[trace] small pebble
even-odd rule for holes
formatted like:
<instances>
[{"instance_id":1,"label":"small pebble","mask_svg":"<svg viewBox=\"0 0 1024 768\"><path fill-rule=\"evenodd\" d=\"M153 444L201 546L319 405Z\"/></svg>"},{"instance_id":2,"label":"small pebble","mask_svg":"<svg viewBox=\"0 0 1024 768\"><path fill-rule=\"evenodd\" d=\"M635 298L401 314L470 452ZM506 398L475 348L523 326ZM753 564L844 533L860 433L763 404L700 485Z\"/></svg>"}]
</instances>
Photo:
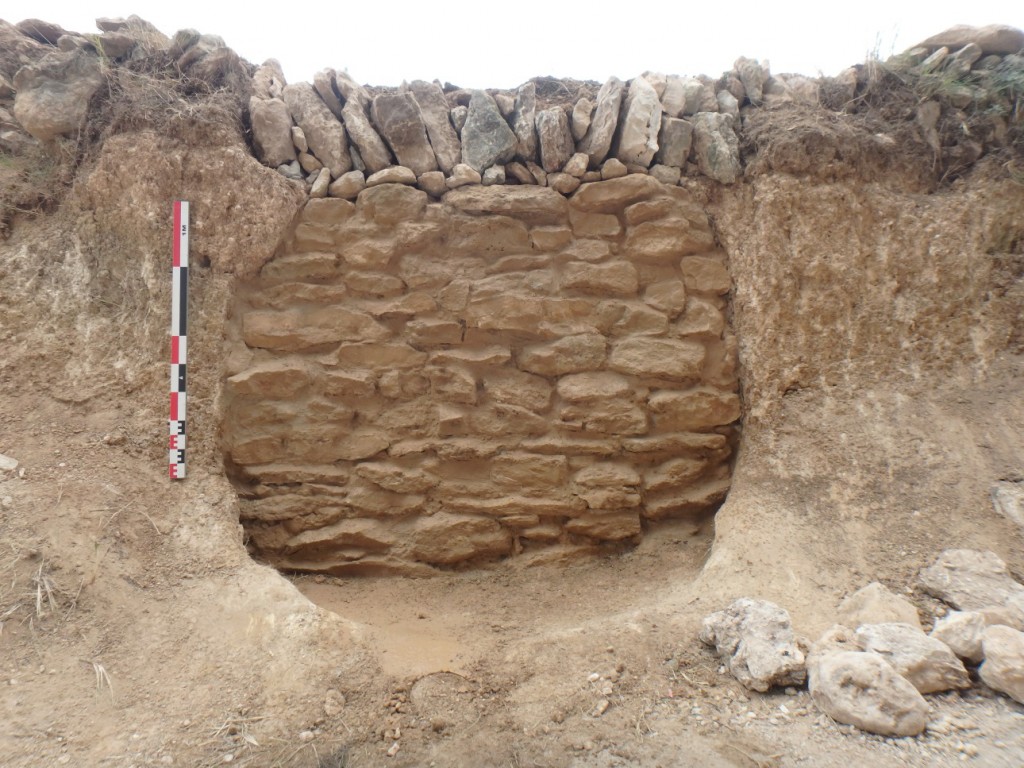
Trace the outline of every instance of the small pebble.
<instances>
[{"instance_id":1,"label":"small pebble","mask_svg":"<svg viewBox=\"0 0 1024 768\"><path fill-rule=\"evenodd\" d=\"M315 737L313 732L309 730L305 730L299 733L299 740L303 742L307 742L312 741Z\"/></svg>"},{"instance_id":2,"label":"small pebble","mask_svg":"<svg viewBox=\"0 0 1024 768\"><path fill-rule=\"evenodd\" d=\"M591 673L588 677L588 682L592 683L596 682L601 679L599 674L595 672L596 673Z\"/></svg>"},{"instance_id":3,"label":"small pebble","mask_svg":"<svg viewBox=\"0 0 1024 768\"><path fill-rule=\"evenodd\" d=\"M400 744L396 740L389 748L386 753L388 757L394 757L398 752L400 748Z\"/></svg>"}]
</instances>

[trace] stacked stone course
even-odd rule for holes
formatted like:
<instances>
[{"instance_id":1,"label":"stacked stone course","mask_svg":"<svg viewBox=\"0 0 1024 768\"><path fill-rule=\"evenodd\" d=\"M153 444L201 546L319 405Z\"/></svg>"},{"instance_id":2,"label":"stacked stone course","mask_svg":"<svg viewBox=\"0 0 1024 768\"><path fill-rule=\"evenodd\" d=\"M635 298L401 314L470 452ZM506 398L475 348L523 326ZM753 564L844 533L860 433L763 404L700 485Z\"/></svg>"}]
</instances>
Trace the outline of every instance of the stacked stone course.
<instances>
[{"instance_id":1,"label":"stacked stone course","mask_svg":"<svg viewBox=\"0 0 1024 768\"><path fill-rule=\"evenodd\" d=\"M356 200L309 199L286 249L238 293L230 334L223 431L228 470L242 498L242 517L255 548L277 567L330 572L408 572L506 556L547 544L635 540L647 520L703 515L724 500L739 408L735 344L726 320L730 278L702 207L685 191L640 174L581 186L571 199L539 186L469 187L448 192L440 204L408 185L384 184L363 190Z\"/></svg>"}]
</instances>

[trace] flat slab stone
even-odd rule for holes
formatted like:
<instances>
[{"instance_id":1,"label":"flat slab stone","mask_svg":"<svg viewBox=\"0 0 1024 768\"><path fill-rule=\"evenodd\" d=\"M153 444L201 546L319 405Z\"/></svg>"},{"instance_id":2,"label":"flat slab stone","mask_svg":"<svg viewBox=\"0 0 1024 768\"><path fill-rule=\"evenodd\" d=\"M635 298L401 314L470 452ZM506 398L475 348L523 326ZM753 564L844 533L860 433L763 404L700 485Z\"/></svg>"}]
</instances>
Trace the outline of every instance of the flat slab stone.
<instances>
[{"instance_id":1,"label":"flat slab stone","mask_svg":"<svg viewBox=\"0 0 1024 768\"><path fill-rule=\"evenodd\" d=\"M442 198L444 203L470 214L500 214L509 216L535 224L548 224L564 221L568 211L568 204L564 197L554 190L546 187L523 186L466 186L450 191Z\"/></svg>"}]
</instances>

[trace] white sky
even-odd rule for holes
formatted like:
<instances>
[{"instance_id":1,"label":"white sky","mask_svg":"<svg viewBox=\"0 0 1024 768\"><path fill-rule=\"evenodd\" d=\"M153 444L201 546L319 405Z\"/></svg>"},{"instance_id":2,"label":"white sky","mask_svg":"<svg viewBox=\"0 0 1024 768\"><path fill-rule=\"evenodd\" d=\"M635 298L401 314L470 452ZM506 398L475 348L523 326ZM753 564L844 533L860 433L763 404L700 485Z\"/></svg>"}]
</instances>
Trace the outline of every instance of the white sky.
<instances>
[{"instance_id":1,"label":"white sky","mask_svg":"<svg viewBox=\"0 0 1024 768\"><path fill-rule=\"evenodd\" d=\"M311 80L314 72L325 67L345 69L360 83L397 86L403 79L438 79L466 87L511 88L536 75L603 81L612 74L626 80L648 69L673 74L721 74L739 55L770 61L772 72L832 75L875 52L884 58L956 23L980 25L999 23L1024 28L1024 0L931 0L927 3L878 0L811 2L716 0L701 5L686 0L648 1L554 0L439 0L435 2L321 0L237 4L216 0L178 0L162 3L78 0L4 0L0 18L15 23L25 18L39 18L78 32L94 32L94 18L140 15L169 35L186 26L220 36L245 59L257 64L272 56L282 62L288 81Z\"/></svg>"}]
</instances>

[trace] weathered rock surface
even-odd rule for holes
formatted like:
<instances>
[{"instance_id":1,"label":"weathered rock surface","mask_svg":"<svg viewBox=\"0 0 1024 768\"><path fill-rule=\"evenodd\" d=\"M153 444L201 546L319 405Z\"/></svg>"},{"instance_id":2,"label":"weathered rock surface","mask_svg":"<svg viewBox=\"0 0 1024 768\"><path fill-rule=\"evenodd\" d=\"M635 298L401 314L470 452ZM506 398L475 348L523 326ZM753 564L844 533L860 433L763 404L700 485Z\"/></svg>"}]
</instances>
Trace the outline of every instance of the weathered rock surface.
<instances>
[{"instance_id":1,"label":"weathered rock surface","mask_svg":"<svg viewBox=\"0 0 1024 768\"><path fill-rule=\"evenodd\" d=\"M991 492L993 506L997 512L1024 529L1024 482L1001 481L993 485Z\"/></svg>"},{"instance_id":2,"label":"weathered rock surface","mask_svg":"<svg viewBox=\"0 0 1024 768\"><path fill-rule=\"evenodd\" d=\"M661 127L662 107L655 90L645 78L636 78L631 81L618 131L616 157L627 166L634 165L644 167L649 167L658 148L658 138Z\"/></svg>"},{"instance_id":3,"label":"weathered rock surface","mask_svg":"<svg viewBox=\"0 0 1024 768\"><path fill-rule=\"evenodd\" d=\"M536 129L540 151L541 165L548 174L561 171L574 152L574 145L570 129L568 117L563 109L557 108L540 111L536 117Z\"/></svg>"},{"instance_id":4,"label":"weathered rock surface","mask_svg":"<svg viewBox=\"0 0 1024 768\"><path fill-rule=\"evenodd\" d=\"M692 144L693 126L686 120L669 117L663 117L658 140L659 147L654 159L657 163L682 168L689 156Z\"/></svg>"},{"instance_id":5,"label":"weathered rock surface","mask_svg":"<svg viewBox=\"0 0 1024 768\"><path fill-rule=\"evenodd\" d=\"M587 154L590 159L590 169L600 168L609 153L616 130L625 86L617 77L611 77L602 87L598 93L595 111L586 134L577 146L577 150Z\"/></svg>"},{"instance_id":6,"label":"weathered rock surface","mask_svg":"<svg viewBox=\"0 0 1024 768\"><path fill-rule=\"evenodd\" d=\"M846 598L838 607L837 616L839 623L855 629L864 624L880 624L894 622L905 623L923 631L917 610L907 599L895 594L879 582L872 582Z\"/></svg>"},{"instance_id":7,"label":"weathered rock surface","mask_svg":"<svg viewBox=\"0 0 1024 768\"><path fill-rule=\"evenodd\" d=\"M716 113L700 112L693 117L694 133L693 141L695 159L701 172L713 179L728 184L734 183L741 176L742 170L739 158L738 139L733 129L731 116Z\"/></svg>"},{"instance_id":8,"label":"weathered rock surface","mask_svg":"<svg viewBox=\"0 0 1024 768\"><path fill-rule=\"evenodd\" d=\"M260 160L265 164L272 167L293 162L296 158L296 150L292 136L292 119L287 107L281 99L261 99L254 96L250 99L249 109L254 143Z\"/></svg>"},{"instance_id":9,"label":"weathered rock surface","mask_svg":"<svg viewBox=\"0 0 1024 768\"><path fill-rule=\"evenodd\" d=\"M804 653L797 645L788 613L777 605L766 601L743 598L736 601L725 610L709 615L703 621L699 639L705 644L714 647L717 655L727 658L728 667L739 682L749 689L764 692L773 686L802 685L806 678Z\"/></svg>"},{"instance_id":10,"label":"weathered rock surface","mask_svg":"<svg viewBox=\"0 0 1024 768\"><path fill-rule=\"evenodd\" d=\"M346 102L341 111L341 115L348 133L348 137L357 149L367 171L371 174L388 167L393 161L387 146L381 137L374 128L364 109L355 98Z\"/></svg>"},{"instance_id":11,"label":"weathered rock surface","mask_svg":"<svg viewBox=\"0 0 1024 768\"><path fill-rule=\"evenodd\" d=\"M517 91L511 123L517 142L515 157L524 162L538 160L537 150L538 146L536 128L536 86L532 81L521 85Z\"/></svg>"},{"instance_id":12,"label":"weathered rock surface","mask_svg":"<svg viewBox=\"0 0 1024 768\"><path fill-rule=\"evenodd\" d=\"M929 38L917 45L934 51L944 47L955 50L972 43L979 46L983 54L993 54L1002 55L1018 53L1024 46L1024 30L1004 25L991 25L980 27L965 25L957 25Z\"/></svg>"},{"instance_id":13,"label":"weathered rock surface","mask_svg":"<svg viewBox=\"0 0 1024 768\"><path fill-rule=\"evenodd\" d=\"M33 137L43 142L76 132L81 128L87 114L90 99L104 81L99 59L94 55L85 51L77 51L72 53L54 52L47 55L35 64L21 68L14 77L13 84L16 91L14 114L21 126Z\"/></svg>"},{"instance_id":14,"label":"weathered rock surface","mask_svg":"<svg viewBox=\"0 0 1024 768\"><path fill-rule=\"evenodd\" d=\"M309 83L299 83L286 85L283 90L283 98L294 121L302 130L311 151L330 171L333 178L337 178L352 169L352 159L348 149L347 134L343 126L333 114Z\"/></svg>"},{"instance_id":15,"label":"weathered rock surface","mask_svg":"<svg viewBox=\"0 0 1024 768\"><path fill-rule=\"evenodd\" d=\"M983 635L982 647L985 660L978 671L982 681L990 687L1009 696L1024 705L1024 633L1005 626L990 626Z\"/></svg>"},{"instance_id":16,"label":"weathered rock surface","mask_svg":"<svg viewBox=\"0 0 1024 768\"><path fill-rule=\"evenodd\" d=\"M943 551L932 566L923 569L920 575L920 583L926 592L961 610L972 610L1005 604L1010 598L1024 596L1024 586L1015 581L1010 574L1004 561L993 552L962 549Z\"/></svg>"},{"instance_id":17,"label":"weathered rock surface","mask_svg":"<svg viewBox=\"0 0 1024 768\"><path fill-rule=\"evenodd\" d=\"M486 91L478 90L473 92L470 102L466 122L462 130L463 154L463 162L481 174L485 169L495 164L508 162L515 156L518 145L518 138L505 121L492 97Z\"/></svg>"},{"instance_id":18,"label":"weathered rock surface","mask_svg":"<svg viewBox=\"0 0 1024 768\"><path fill-rule=\"evenodd\" d=\"M945 644L960 658L975 664L979 663L983 660L982 637L989 624L985 615L979 612L961 612L951 611L948 615L937 620L930 636Z\"/></svg>"},{"instance_id":19,"label":"weathered rock surface","mask_svg":"<svg viewBox=\"0 0 1024 768\"><path fill-rule=\"evenodd\" d=\"M444 172L450 174L455 165L461 162L461 143L449 118L449 110L443 93L438 85L424 81L416 80L408 86L419 106L428 137L439 167Z\"/></svg>"},{"instance_id":20,"label":"weathered rock surface","mask_svg":"<svg viewBox=\"0 0 1024 768\"><path fill-rule=\"evenodd\" d=\"M970 679L963 665L950 648L940 641L923 633L920 629L909 624L891 623L861 625L856 631L856 636L865 651L879 654L900 674L922 693L933 693L958 688L970 688Z\"/></svg>"},{"instance_id":21,"label":"weathered rock surface","mask_svg":"<svg viewBox=\"0 0 1024 768\"><path fill-rule=\"evenodd\" d=\"M371 113L373 120L397 159L399 164L408 168L417 175L438 169L437 160L427 137L427 130L418 104L412 93L379 94L373 99Z\"/></svg>"},{"instance_id":22,"label":"weathered rock surface","mask_svg":"<svg viewBox=\"0 0 1024 768\"><path fill-rule=\"evenodd\" d=\"M812 700L824 713L837 722L852 725L872 733L895 736L913 736L925 731L929 705L915 687L900 675L879 655L854 651L832 651L812 655L808 662L808 685Z\"/></svg>"}]
</instances>

